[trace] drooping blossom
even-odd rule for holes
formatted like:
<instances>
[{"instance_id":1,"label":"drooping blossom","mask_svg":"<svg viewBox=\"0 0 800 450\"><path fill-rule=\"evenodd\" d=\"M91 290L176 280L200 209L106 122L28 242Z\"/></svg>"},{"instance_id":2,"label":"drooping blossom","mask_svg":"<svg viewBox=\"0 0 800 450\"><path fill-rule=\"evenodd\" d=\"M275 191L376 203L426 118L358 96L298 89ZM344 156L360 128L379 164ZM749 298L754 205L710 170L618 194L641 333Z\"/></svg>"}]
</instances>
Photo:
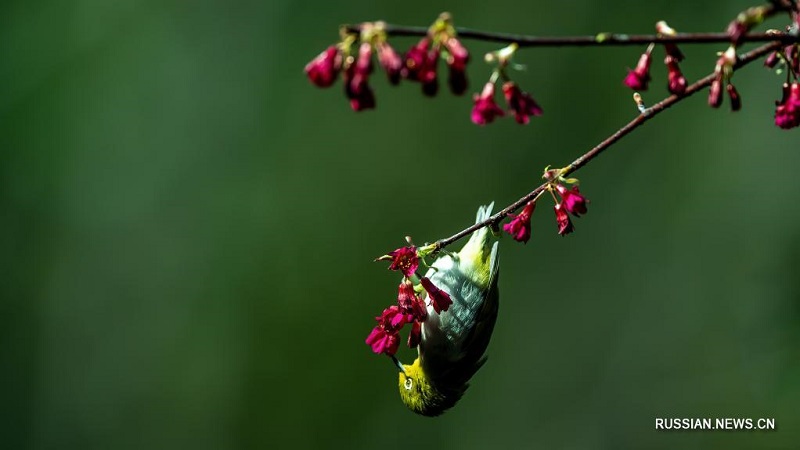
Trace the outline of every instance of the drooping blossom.
<instances>
[{"instance_id":1,"label":"drooping blossom","mask_svg":"<svg viewBox=\"0 0 800 450\"><path fill-rule=\"evenodd\" d=\"M578 217L582 214L587 214L587 206L588 200L579 192L579 188L576 184L570 189L568 189L564 186L560 184L556 184L556 189L562 199L562 203L568 212Z\"/></svg>"},{"instance_id":2,"label":"drooping blossom","mask_svg":"<svg viewBox=\"0 0 800 450\"><path fill-rule=\"evenodd\" d=\"M677 95L681 95L686 91L687 85L687 80L681 71L677 60L670 56L666 56L665 63L667 65L668 73L668 89L670 93Z\"/></svg>"},{"instance_id":3,"label":"drooping blossom","mask_svg":"<svg viewBox=\"0 0 800 450\"><path fill-rule=\"evenodd\" d=\"M427 310L424 302L417 294L412 283L405 279L399 286L398 291L398 304L403 312L412 316L414 321L423 321L427 316Z\"/></svg>"},{"instance_id":4,"label":"drooping blossom","mask_svg":"<svg viewBox=\"0 0 800 450\"><path fill-rule=\"evenodd\" d=\"M511 235L513 239L519 242L527 243L531 235L531 217L536 205L535 202L532 201L527 203L519 215L509 214L512 219L511 221L503 225L503 229Z\"/></svg>"},{"instance_id":5,"label":"drooping blossom","mask_svg":"<svg viewBox=\"0 0 800 450\"><path fill-rule=\"evenodd\" d=\"M675 43L671 42L665 42L664 47L666 54L671 57L676 61L679 62L684 59L684 55L680 50ZM664 20L657 22L655 26L657 33L663 36L677 36L677 31L669 26Z\"/></svg>"},{"instance_id":6,"label":"drooping blossom","mask_svg":"<svg viewBox=\"0 0 800 450\"><path fill-rule=\"evenodd\" d=\"M775 119L775 124L782 129L790 129L800 125L800 84L794 81L791 85L784 83L783 90L783 96L780 102L776 102Z\"/></svg>"},{"instance_id":7,"label":"drooping blossom","mask_svg":"<svg viewBox=\"0 0 800 450\"><path fill-rule=\"evenodd\" d=\"M731 82L726 85L726 90L728 94L731 104L731 111L737 111L741 109L741 98L738 92L735 87Z\"/></svg>"},{"instance_id":8,"label":"drooping blossom","mask_svg":"<svg viewBox=\"0 0 800 450\"><path fill-rule=\"evenodd\" d=\"M403 62L402 76L413 81L419 81L419 74L427 62L428 58L428 52L430 45L430 38L425 37L407 51L404 57Z\"/></svg>"},{"instance_id":9,"label":"drooping blossom","mask_svg":"<svg viewBox=\"0 0 800 450\"><path fill-rule=\"evenodd\" d=\"M397 352L399 345L399 333L394 330L388 330L378 325L371 332L368 336L365 341L371 348L374 353L379 354L383 353L389 355L393 355Z\"/></svg>"},{"instance_id":10,"label":"drooping blossom","mask_svg":"<svg viewBox=\"0 0 800 450\"><path fill-rule=\"evenodd\" d=\"M495 89L494 83L490 82L485 85L481 94L475 94L473 98L474 100L474 104L471 115L472 122L478 125L484 125L493 122L496 117L504 115L504 111L496 104L494 99Z\"/></svg>"},{"instance_id":11,"label":"drooping blossom","mask_svg":"<svg viewBox=\"0 0 800 450\"><path fill-rule=\"evenodd\" d=\"M510 81L503 84L503 90L509 109L514 113L516 121L521 124L528 124L531 116L540 116L543 112L541 108L532 97L529 93L520 90L516 83Z\"/></svg>"},{"instance_id":12,"label":"drooping blossom","mask_svg":"<svg viewBox=\"0 0 800 450\"><path fill-rule=\"evenodd\" d=\"M558 230L558 234L563 236L570 233L574 232L574 227L570 218L562 202L555 205L554 209L556 216Z\"/></svg>"},{"instance_id":13,"label":"drooping blossom","mask_svg":"<svg viewBox=\"0 0 800 450\"><path fill-rule=\"evenodd\" d=\"M428 52L426 62L419 72L419 80L422 84L422 90L424 95L431 97L435 96L437 94L439 86L437 74L437 69L440 56L440 50L438 46Z\"/></svg>"},{"instance_id":14,"label":"drooping blossom","mask_svg":"<svg viewBox=\"0 0 800 450\"><path fill-rule=\"evenodd\" d=\"M774 51L768 55L765 59L764 62L764 66L771 69L775 67L780 61L780 55L779 51Z\"/></svg>"},{"instance_id":15,"label":"drooping blossom","mask_svg":"<svg viewBox=\"0 0 800 450\"><path fill-rule=\"evenodd\" d=\"M364 85L361 90L351 95L349 99L351 108L355 111L358 112L375 108L376 104L374 93L372 89L368 85Z\"/></svg>"},{"instance_id":16,"label":"drooping blossom","mask_svg":"<svg viewBox=\"0 0 800 450\"><path fill-rule=\"evenodd\" d=\"M304 70L310 81L315 85L319 87L329 87L334 83L341 67L341 63L342 59L338 49L335 45L332 45L316 57L306 65Z\"/></svg>"},{"instance_id":17,"label":"drooping blossom","mask_svg":"<svg viewBox=\"0 0 800 450\"><path fill-rule=\"evenodd\" d=\"M634 90L645 90L647 89L650 78L649 72L652 60L650 51L645 51L640 57L635 68L632 70L629 69L629 73L624 80L625 85Z\"/></svg>"},{"instance_id":18,"label":"drooping blossom","mask_svg":"<svg viewBox=\"0 0 800 450\"><path fill-rule=\"evenodd\" d=\"M375 108L376 103L374 93L371 87L366 83L357 84L355 90L352 81L352 70L346 70L344 75L345 77L345 94L350 103L351 109L357 112Z\"/></svg>"},{"instance_id":19,"label":"drooping blossom","mask_svg":"<svg viewBox=\"0 0 800 450\"><path fill-rule=\"evenodd\" d=\"M421 279L421 284L426 291L430 300L432 306L437 314L443 311L447 311L452 303L452 300L449 294L435 286L426 276Z\"/></svg>"},{"instance_id":20,"label":"drooping blossom","mask_svg":"<svg viewBox=\"0 0 800 450\"><path fill-rule=\"evenodd\" d=\"M403 312L400 307L395 304L384 310L381 315L375 318L378 323L365 340L375 353L384 353L388 355L394 355L398 349L399 343L399 331L405 324L410 323L413 319L410 315Z\"/></svg>"},{"instance_id":21,"label":"drooping blossom","mask_svg":"<svg viewBox=\"0 0 800 450\"><path fill-rule=\"evenodd\" d=\"M404 57L404 65L401 73L404 78L422 83L422 90L425 95L432 96L436 94L438 90L437 67L440 51L439 47L431 48L431 39L425 36L407 52Z\"/></svg>"},{"instance_id":22,"label":"drooping blossom","mask_svg":"<svg viewBox=\"0 0 800 450\"><path fill-rule=\"evenodd\" d=\"M395 355L399 345L399 331L407 324L412 324L412 333L409 337L409 346L418 344L420 335L420 323L426 313L424 303L413 292L413 285L409 282L404 282L400 287L400 292L398 298L398 305L393 305L385 309L380 316L375 318L378 323L367 337L365 342L369 345L375 353L384 353L388 355ZM406 301L402 297L407 294L405 285L410 286L412 294Z\"/></svg>"},{"instance_id":23,"label":"drooping blossom","mask_svg":"<svg viewBox=\"0 0 800 450\"><path fill-rule=\"evenodd\" d=\"M718 77L713 80L709 90L708 103L712 108L718 108L721 106L723 98L722 97L722 81L721 77Z\"/></svg>"},{"instance_id":24,"label":"drooping blossom","mask_svg":"<svg viewBox=\"0 0 800 450\"><path fill-rule=\"evenodd\" d=\"M376 320L387 329L397 330L401 329L404 325L413 321L413 316L407 313L398 305L391 305L382 312L381 316L375 318Z\"/></svg>"},{"instance_id":25,"label":"drooping blossom","mask_svg":"<svg viewBox=\"0 0 800 450\"><path fill-rule=\"evenodd\" d=\"M386 73L389 81L391 84L396 85L399 83L403 66L403 61L399 54L395 50L388 42L382 41L376 44L377 55L379 63Z\"/></svg>"},{"instance_id":26,"label":"drooping blossom","mask_svg":"<svg viewBox=\"0 0 800 450\"><path fill-rule=\"evenodd\" d=\"M354 89L358 89L362 84L366 84L370 75L373 71L372 54L373 50L371 45L365 41L359 47L358 55L354 67L354 74L351 83Z\"/></svg>"},{"instance_id":27,"label":"drooping blossom","mask_svg":"<svg viewBox=\"0 0 800 450\"><path fill-rule=\"evenodd\" d=\"M391 355L396 353L399 343L399 332L402 327L408 323L414 322L411 314L407 314L397 305L392 305L384 310L381 315L375 318L378 323L366 339L366 343L372 347L373 352L378 353L384 353Z\"/></svg>"},{"instance_id":28,"label":"drooping blossom","mask_svg":"<svg viewBox=\"0 0 800 450\"><path fill-rule=\"evenodd\" d=\"M359 49L358 58L345 71L345 92L347 97L350 101L351 108L355 111L361 111L375 108L375 98L372 90L368 83L369 76L373 70L372 61L372 46L368 43L362 43Z\"/></svg>"},{"instance_id":29,"label":"drooping blossom","mask_svg":"<svg viewBox=\"0 0 800 450\"><path fill-rule=\"evenodd\" d=\"M463 95L466 91L468 86L468 82L466 74L466 66L469 60L469 53L460 41L456 37L451 37L444 41L444 45L448 52L447 64L449 69L449 73L448 82L451 92L456 95Z\"/></svg>"}]
</instances>

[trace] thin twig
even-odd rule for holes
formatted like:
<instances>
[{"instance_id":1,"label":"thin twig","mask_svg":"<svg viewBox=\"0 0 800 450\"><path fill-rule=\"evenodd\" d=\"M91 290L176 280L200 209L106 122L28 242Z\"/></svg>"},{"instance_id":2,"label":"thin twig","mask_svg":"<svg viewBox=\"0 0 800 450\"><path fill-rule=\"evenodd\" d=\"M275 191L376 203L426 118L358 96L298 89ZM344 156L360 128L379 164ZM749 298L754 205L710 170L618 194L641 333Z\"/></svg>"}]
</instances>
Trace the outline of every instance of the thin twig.
<instances>
[{"instance_id":1,"label":"thin twig","mask_svg":"<svg viewBox=\"0 0 800 450\"><path fill-rule=\"evenodd\" d=\"M596 35L555 37L490 32L457 27L456 31L459 38L502 43L507 44L516 43L521 47L549 47L572 46L578 47L631 46L646 45L650 43L728 43L732 41L729 34L724 32L708 33L679 33L673 36L667 36L652 34L631 35L622 33L600 33ZM764 42L779 41L787 43L800 42L800 36L776 31L763 32L746 34L742 38L742 42ZM421 37L427 34L428 28L424 27L395 25L387 24L384 29L389 36L408 36ZM345 25L347 32L356 33L360 31L360 25Z\"/></svg>"},{"instance_id":2,"label":"thin twig","mask_svg":"<svg viewBox=\"0 0 800 450\"><path fill-rule=\"evenodd\" d=\"M673 36L657 35L659 34L632 35L621 33L599 33L595 35L583 36L569 36L561 37L500 33L455 27L455 31L460 38L509 44L516 43L521 47L598 46L621 46L640 45L652 43L720 43L731 42L731 36L728 32L706 33L679 33ZM780 41L786 43L800 42L800 35L774 31L745 34L738 43L749 42L765 42ZM383 29L389 36L410 36L421 37L428 34L429 29L425 27L384 24ZM785 0L777 0L765 5L760 8L763 15L767 17L782 11L789 11L794 7L792 2ZM363 24L348 24L341 27L349 33L360 33Z\"/></svg>"},{"instance_id":3,"label":"thin twig","mask_svg":"<svg viewBox=\"0 0 800 450\"><path fill-rule=\"evenodd\" d=\"M711 84L717 74L712 73L688 86L684 94L680 96L672 95L653 105L614 133L564 168L562 175L566 176L578 170L606 150L623 137L635 130L660 113ZM548 183L543 183L528 194L481 222L475 224L447 238L441 239L433 244L436 252L482 228L490 225L497 224L509 214L513 213L533 199L547 188ZM761 46L738 57L734 69L740 68L781 47L784 43L776 41Z\"/></svg>"}]
</instances>

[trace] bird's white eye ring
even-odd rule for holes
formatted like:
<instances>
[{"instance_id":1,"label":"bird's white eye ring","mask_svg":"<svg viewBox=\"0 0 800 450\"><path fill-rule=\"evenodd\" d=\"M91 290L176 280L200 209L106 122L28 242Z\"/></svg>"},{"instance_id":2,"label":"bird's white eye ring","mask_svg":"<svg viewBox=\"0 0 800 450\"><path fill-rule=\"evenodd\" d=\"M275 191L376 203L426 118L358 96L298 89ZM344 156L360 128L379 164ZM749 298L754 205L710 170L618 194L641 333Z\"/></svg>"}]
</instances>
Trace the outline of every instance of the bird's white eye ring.
<instances>
[{"instance_id":1,"label":"bird's white eye ring","mask_svg":"<svg viewBox=\"0 0 800 450\"><path fill-rule=\"evenodd\" d=\"M412 379L407 377L404 383L404 386L406 390L411 390L413 383Z\"/></svg>"}]
</instances>

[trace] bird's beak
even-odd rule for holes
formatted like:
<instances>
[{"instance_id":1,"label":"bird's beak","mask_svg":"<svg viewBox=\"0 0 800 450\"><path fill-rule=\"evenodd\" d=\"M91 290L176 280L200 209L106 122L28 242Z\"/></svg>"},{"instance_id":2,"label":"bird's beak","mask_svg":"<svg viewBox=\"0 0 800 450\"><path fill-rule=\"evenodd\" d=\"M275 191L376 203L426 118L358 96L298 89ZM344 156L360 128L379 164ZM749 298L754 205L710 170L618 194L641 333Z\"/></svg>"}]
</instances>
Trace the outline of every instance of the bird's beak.
<instances>
[{"instance_id":1,"label":"bird's beak","mask_svg":"<svg viewBox=\"0 0 800 450\"><path fill-rule=\"evenodd\" d=\"M392 355L391 358L392 360L399 370L405 374L405 370L402 364L396 357Z\"/></svg>"}]
</instances>

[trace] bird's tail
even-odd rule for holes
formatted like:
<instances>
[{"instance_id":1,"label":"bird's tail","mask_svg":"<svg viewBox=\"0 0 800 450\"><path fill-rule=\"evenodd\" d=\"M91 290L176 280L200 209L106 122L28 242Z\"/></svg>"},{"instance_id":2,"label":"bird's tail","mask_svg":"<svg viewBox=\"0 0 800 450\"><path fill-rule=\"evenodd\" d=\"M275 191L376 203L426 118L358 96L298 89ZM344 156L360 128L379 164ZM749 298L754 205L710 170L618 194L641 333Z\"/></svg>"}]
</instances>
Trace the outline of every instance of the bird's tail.
<instances>
[{"instance_id":1,"label":"bird's tail","mask_svg":"<svg viewBox=\"0 0 800 450\"><path fill-rule=\"evenodd\" d=\"M495 202L492 202L488 205L480 206L477 211L475 223L481 222L487 219L491 216L493 207Z\"/></svg>"},{"instance_id":2,"label":"bird's tail","mask_svg":"<svg viewBox=\"0 0 800 450\"><path fill-rule=\"evenodd\" d=\"M493 234L489 227L483 227L473 233L468 241L459 253L459 258L462 263L473 264L478 284L483 284L488 285L496 273L497 265L497 242L492 239ZM494 202L487 205L479 207L476 216L476 223L479 223L487 219L491 216Z\"/></svg>"}]
</instances>

